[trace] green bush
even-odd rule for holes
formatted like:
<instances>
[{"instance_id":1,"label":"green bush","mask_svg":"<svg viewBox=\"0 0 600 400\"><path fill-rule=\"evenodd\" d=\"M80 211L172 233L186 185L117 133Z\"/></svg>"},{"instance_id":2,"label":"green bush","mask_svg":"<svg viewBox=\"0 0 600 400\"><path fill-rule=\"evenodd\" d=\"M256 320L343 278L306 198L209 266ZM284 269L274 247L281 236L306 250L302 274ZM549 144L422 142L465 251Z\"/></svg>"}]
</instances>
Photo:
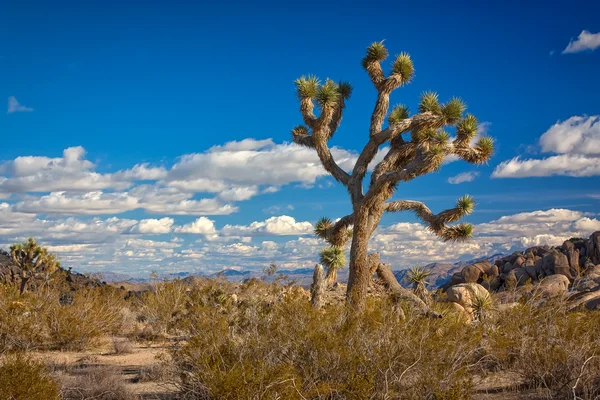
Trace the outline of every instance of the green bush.
<instances>
[{"instance_id":1,"label":"green bush","mask_svg":"<svg viewBox=\"0 0 600 400\"><path fill-rule=\"evenodd\" d=\"M31 400L35 399L46 400L50 400L59 399L59 388L57 384L50 376L44 364L34 361L21 353L16 353L9 355L5 355L0 362L0 394L3 399L20 400Z\"/></svg>"}]
</instances>

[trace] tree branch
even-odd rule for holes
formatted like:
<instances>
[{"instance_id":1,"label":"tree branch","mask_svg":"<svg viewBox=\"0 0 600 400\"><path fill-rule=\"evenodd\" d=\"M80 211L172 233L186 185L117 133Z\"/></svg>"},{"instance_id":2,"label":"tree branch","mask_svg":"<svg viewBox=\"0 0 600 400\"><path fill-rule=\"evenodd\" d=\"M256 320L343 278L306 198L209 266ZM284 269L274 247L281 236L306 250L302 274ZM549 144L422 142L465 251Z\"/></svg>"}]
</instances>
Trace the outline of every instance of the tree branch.
<instances>
[{"instance_id":1,"label":"tree branch","mask_svg":"<svg viewBox=\"0 0 600 400\"><path fill-rule=\"evenodd\" d=\"M354 223L354 214L349 214L338 220L337 222L326 229L319 233L319 237L326 240L329 243L336 246L342 246L347 243L349 238L347 233L348 231L348 227Z\"/></svg>"},{"instance_id":2,"label":"tree branch","mask_svg":"<svg viewBox=\"0 0 600 400\"><path fill-rule=\"evenodd\" d=\"M340 124L343 115L343 111L345 107L345 102L344 98L340 95L340 99L336 107L329 125L328 139L331 139L337 130Z\"/></svg>"},{"instance_id":3,"label":"tree branch","mask_svg":"<svg viewBox=\"0 0 600 400\"><path fill-rule=\"evenodd\" d=\"M300 108L301 114L306 125L312 129L314 129L316 124L317 119L313 112L314 108L314 104L312 98L302 98L300 101Z\"/></svg>"},{"instance_id":4,"label":"tree branch","mask_svg":"<svg viewBox=\"0 0 600 400\"><path fill-rule=\"evenodd\" d=\"M470 196L464 196L457 201L456 207L445 210L437 214L433 214L431 210L422 202L409 200L400 200L386 203L386 212L410 211L414 212L422 222L423 221L432 232L446 241L455 241L464 240L470 237L472 233L472 226L468 224L461 224L453 226L449 226L446 224L456 222L473 211L474 203Z\"/></svg>"},{"instance_id":5,"label":"tree branch","mask_svg":"<svg viewBox=\"0 0 600 400\"><path fill-rule=\"evenodd\" d=\"M391 269L388 264L379 263L379 264L376 270L378 276L384 283L396 301L404 301L409 302L421 315L433 318L442 318L441 314L433 311L417 296L411 291L402 287L398 282Z\"/></svg>"}]
</instances>

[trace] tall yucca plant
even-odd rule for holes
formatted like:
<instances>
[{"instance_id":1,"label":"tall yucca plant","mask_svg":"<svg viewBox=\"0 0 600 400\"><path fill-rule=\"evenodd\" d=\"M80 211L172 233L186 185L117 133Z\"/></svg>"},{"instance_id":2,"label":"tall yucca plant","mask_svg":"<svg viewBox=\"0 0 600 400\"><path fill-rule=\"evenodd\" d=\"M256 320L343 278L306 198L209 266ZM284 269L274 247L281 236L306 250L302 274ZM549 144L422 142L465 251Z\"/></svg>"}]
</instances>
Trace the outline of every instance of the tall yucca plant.
<instances>
[{"instance_id":1,"label":"tall yucca plant","mask_svg":"<svg viewBox=\"0 0 600 400\"><path fill-rule=\"evenodd\" d=\"M30 279L44 274L48 276L60 267L60 263L56 258L54 254L48 252L47 248L39 246L34 239L30 237L25 243L15 244L10 247L10 254L13 261L20 270L21 278L20 294L23 294Z\"/></svg>"},{"instance_id":2,"label":"tall yucca plant","mask_svg":"<svg viewBox=\"0 0 600 400\"><path fill-rule=\"evenodd\" d=\"M399 185L440 169L448 156L454 156L473 164L485 164L493 153L494 143L492 139L484 136L475 143L470 143L477 133L477 118L465 113L467 106L460 98L451 98L444 104L435 92L427 92L422 95L417 113L411 116L408 107L400 105L390 110L390 96L393 91L409 83L414 75L414 64L407 52L396 55L386 75L382 66L389 53L382 41L369 45L361 62L378 94L371 117L368 140L351 171L346 171L337 164L330 149L329 143L339 127L346 105L352 94L350 83L337 83L329 79L322 81L313 76L305 76L295 81L303 124L292 129L292 138L295 143L315 150L325 170L348 189L353 212L335 221L322 219L314 231L332 246L342 247L348 241L348 228L353 225L350 254L347 296L351 307L358 312L364 308L368 288L372 275L383 264L376 253L369 254L369 240L385 212L412 211L435 235L448 242L465 241L473 235L473 225L457 222L473 211L474 201L468 195L459 200L455 207L435 214L423 202L408 200L392 200L393 195ZM389 147L389 151L372 171L369 182L364 182L371 163L381 146ZM456 132L452 140L444 128L453 126ZM398 292L403 289L396 282L390 285ZM418 308L429 314L419 299ZM391 272L383 275L391 279Z\"/></svg>"},{"instance_id":3,"label":"tall yucca plant","mask_svg":"<svg viewBox=\"0 0 600 400\"><path fill-rule=\"evenodd\" d=\"M427 304L431 304L431 297L426 287L430 283L426 280L431 274L431 272L423 267L419 266L414 267L410 268L407 274L407 279L409 283L413 286L413 290L416 295Z\"/></svg>"},{"instance_id":4,"label":"tall yucca plant","mask_svg":"<svg viewBox=\"0 0 600 400\"><path fill-rule=\"evenodd\" d=\"M338 270L342 268L346 263L346 259L343 248L335 246L330 246L323 249L320 255L320 263L327 268L326 281L328 285L333 285L337 280Z\"/></svg>"}]
</instances>

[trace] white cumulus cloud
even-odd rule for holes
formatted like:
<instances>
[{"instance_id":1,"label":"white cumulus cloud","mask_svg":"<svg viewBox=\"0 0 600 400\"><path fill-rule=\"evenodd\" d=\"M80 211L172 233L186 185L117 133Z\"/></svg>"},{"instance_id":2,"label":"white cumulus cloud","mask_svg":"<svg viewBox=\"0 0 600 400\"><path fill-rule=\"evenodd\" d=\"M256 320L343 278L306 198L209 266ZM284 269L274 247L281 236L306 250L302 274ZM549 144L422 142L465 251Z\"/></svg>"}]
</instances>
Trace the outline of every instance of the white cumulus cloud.
<instances>
[{"instance_id":1,"label":"white cumulus cloud","mask_svg":"<svg viewBox=\"0 0 600 400\"><path fill-rule=\"evenodd\" d=\"M137 224L130 228L129 232L139 234L163 234L171 232L174 221L172 218L165 217L160 219L144 219L138 222Z\"/></svg>"},{"instance_id":2,"label":"white cumulus cloud","mask_svg":"<svg viewBox=\"0 0 600 400\"><path fill-rule=\"evenodd\" d=\"M175 228L175 233L183 233L198 234L211 235L216 233L214 221L209 219L205 217L200 217L192 222L188 224Z\"/></svg>"},{"instance_id":3,"label":"white cumulus cloud","mask_svg":"<svg viewBox=\"0 0 600 400\"><path fill-rule=\"evenodd\" d=\"M575 40L571 40L567 47L563 50L562 54L576 53L589 50L590 51L596 50L600 45L600 33L592 33L584 29Z\"/></svg>"},{"instance_id":4,"label":"white cumulus cloud","mask_svg":"<svg viewBox=\"0 0 600 400\"><path fill-rule=\"evenodd\" d=\"M532 158L524 159L518 156L500 163L493 172L492 177L503 178L540 177L558 175L576 177L586 177L600 175L600 116L574 116L564 121L560 121L555 124L538 139L542 152L557 154L543 158Z\"/></svg>"},{"instance_id":5,"label":"white cumulus cloud","mask_svg":"<svg viewBox=\"0 0 600 400\"><path fill-rule=\"evenodd\" d=\"M311 223L306 221L303 222L297 221L291 216L283 215L271 217L263 221L256 221L246 226L242 225L226 225L221 230L221 234L227 236L253 236L276 235L305 235L313 233L313 227Z\"/></svg>"},{"instance_id":6,"label":"white cumulus cloud","mask_svg":"<svg viewBox=\"0 0 600 400\"><path fill-rule=\"evenodd\" d=\"M480 174L477 172L465 172L457 175L448 179L449 184L458 184L467 182L471 182Z\"/></svg>"}]
</instances>

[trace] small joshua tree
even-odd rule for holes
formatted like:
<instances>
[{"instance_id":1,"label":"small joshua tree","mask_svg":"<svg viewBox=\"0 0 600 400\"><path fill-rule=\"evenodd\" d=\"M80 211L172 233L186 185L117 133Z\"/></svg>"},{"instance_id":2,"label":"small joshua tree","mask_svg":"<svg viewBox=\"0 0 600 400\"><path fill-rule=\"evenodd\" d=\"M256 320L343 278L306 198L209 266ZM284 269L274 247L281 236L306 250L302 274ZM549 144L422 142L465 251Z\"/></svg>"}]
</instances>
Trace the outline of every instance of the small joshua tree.
<instances>
[{"instance_id":1,"label":"small joshua tree","mask_svg":"<svg viewBox=\"0 0 600 400\"><path fill-rule=\"evenodd\" d=\"M337 280L337 271L341 268L346 264L346 259L343 247L333 246L328 246L321 251L320 258L320 262L327 268L326 281L327 285L330 286L334 284Z\"/></svg>"},{"instance_id":2,"label":"small joshua tree","mask_svg":"<svg viewBox=\"0 0 600 400\"><path fill-rule=\"evenodd\" d=\"M435 214L423 202L408 200L390 201L399 184L438 170L446 157L452 155L474 164L486 163L493 152L493 139L483 136L474 144L470 143L477 133L477 119L471 115L464 115L466 105L456 97L444 104L440 103L437 94L429 92L422 94L417 114L411 116L407 106L399 105L389 111L390 93L411 81L415 70L409 54L400 53L392 63L391 71L386 77L380 63L389 56L383 42L376 42L368 47L362 63L377 91L377 97L371 118L368 140L351 172L344 171L335 161L328 144L339 127L346 104L352 94L352 86L346 82L336 83L328 78L323 84L314 76L301 77L295 81L304 124L292 129L292 138L295 143L315 150L324 168L339 182L347 188L352 205L352 213L334 222L322 219L316 227L317 234L333 246L342 247L348 241L348 230L353 225L351 242L347 296L351 306L359 312L364 306L369 282L380 263L378 254L368 254L368 242L385 212L412 211L435 234L445 241L462 241L471 237L473 228L469 223L453 224L473 211L474 201L469 195L459 199L455 207ZM369 165L383 144L389 146L389 150L381 162L374 168L365 191L363 183ZM456 132L453 138L443 128L453 126ZM315 114L315 101L319 112Z\"/></svg>"},{"instance_id":3,"label":"small joshua tree","mask_svg":"<svg viewBox=\"0 0 600 400\"><path fill-rule=\"evenodd\" d=\"M413 285L413 290L416 295L427 304L431 304L431 298L426 286L428 284L427 279L430 276L431 272L420 266L417 266L410 269L407 274L407 279L409 283Z\"/></svg>"},{"instance_id":4,"label":"small joshua tree","mask_svg":"<svg viewBox=\"0 0 600 400\"><path fill-rule=\"evenodd\" d=\"M10 247L10 254L13 261L20 270L21 278L20 295L25 291L28 281L32 278L43 276L47 277L54 272L60 267L60 263L56 258L54 254L48 252L47 248L39 246L31 236L28 240L20 244L15 244Z\"/></svg>"}]
</instances>

